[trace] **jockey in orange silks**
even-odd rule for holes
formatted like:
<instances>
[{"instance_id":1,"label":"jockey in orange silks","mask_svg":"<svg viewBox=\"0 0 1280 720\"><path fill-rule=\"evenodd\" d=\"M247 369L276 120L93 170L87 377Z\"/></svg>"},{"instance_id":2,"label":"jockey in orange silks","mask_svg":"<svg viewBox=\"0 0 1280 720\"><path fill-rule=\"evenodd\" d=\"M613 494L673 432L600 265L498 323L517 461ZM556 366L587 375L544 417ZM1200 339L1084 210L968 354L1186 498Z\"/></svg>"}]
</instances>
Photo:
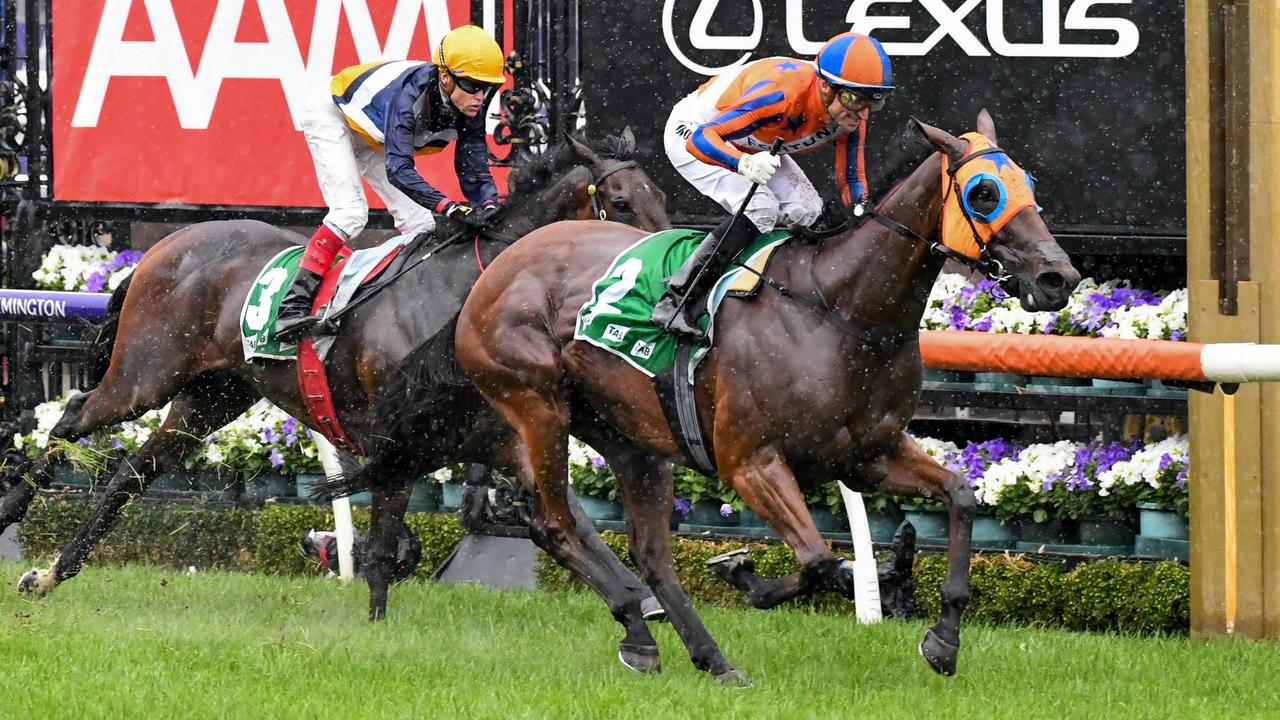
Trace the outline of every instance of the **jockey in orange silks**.
<instances>
[{"instance_id":1,"label":"jockey in orange silks","mask_svg":"<svg viewBox=\"0 0 1280 720\"><path fill-rule=\"evenodd\" d=\"M664 135L666 153L680 174L697 189L733 214L755 184L759 185L738 222L727 221L712 231L675 275L653 313L653 321L671 331L699 339L703 334L696 321L703 299L729 263L761 233L772 231L781 219L792 225L810 226L824 209L820 195L790 155L834 143L836 180L845 206L863 201L867 192L863 151L868 113L881 109L893 89L890 59L879 42L868 36L848 31L828 40L813 62L781 57L761 59L711 79L672 108ZM783 142L778 156L767 152L777 138Z\"/></svg>"}]
</instances>

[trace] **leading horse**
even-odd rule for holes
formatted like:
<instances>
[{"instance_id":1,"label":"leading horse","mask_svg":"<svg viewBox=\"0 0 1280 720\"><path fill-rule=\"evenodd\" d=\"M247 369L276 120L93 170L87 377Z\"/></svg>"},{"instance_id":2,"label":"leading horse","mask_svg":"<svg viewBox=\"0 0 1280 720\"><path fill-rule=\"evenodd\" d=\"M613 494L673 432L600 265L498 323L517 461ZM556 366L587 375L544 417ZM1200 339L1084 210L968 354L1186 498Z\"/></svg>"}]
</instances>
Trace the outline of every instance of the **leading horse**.
<instances>
[{"instance_id":1,"label":"leading horse","mask_svg":"<svg viewBox=\"0 0 1280 720\"><path fill-rule=\"evenodd\" d=\"M307 419L294 361L245 361L240 339L240 310L259 271L278 252L306 241L302 236L252 220L201 223L175 232L146 253L129 280L112 295L107 331L98 339L108 353L109 364L96 387L73 397L49 437L70 441L171 403L163 424L138 451L121 462L89 520L66 545L49 570L32 570L21 579L19 589L46 592L75 575L128 501L199 446L203 439L264 397L298 419ZM367 448L375 443L374 406L383 385L394 376L406 355L451 322L481 270L516 238L552 220L609 216L651 230L669 228L664 195L632 159L636 141L629 128L620 135L591 144L571 138L531 164L512 171L510 205L496 233L441 248L343 319L326 365L337 414L355 444ZM0 530L21 519L39 486L50 483L50 452L32 466L29 482L19 483L0 502ZM376 491L373 504L397 534L408 533L403 524L408 492ZM365 575L383 610L394 568L386 557L365 563ZM632 575L620 604L630 602L641 587ZM583 541L602 543L591 528ZM614 572L631 575L619 562Z\"/></svg>"},{"instance_id":2,"label":"leading horse","mask_svg":"<svg viewBox=\"0 0 1280 720\"><path fill-rule=\"evenodd\" d=\"M936 151L884 198L870 221L817 244L783 244L770 265L768 287L753 303L728 303L720 312L713 346L698 370L695 394L720 478L794 548L801 571L783 579L759 579L741 556L726 558L723 573L763 608L812 589L852 592L837 559L819 534L804 504L801 479L848 478L857 488L934 498L944 503L950 520L947 572L942 588L942 617L926 633L919 650L931 668L944 675L954 674L960 643L960 618L968 598L968 573L975 500L967 481L928 457L904 431L920 399L921 364L917 330L932 284L946 257L959 258L997 278L1031 311L1063 308L1080 277L1038 214L1029 179L996 144L995 124L983 110L975 132L960 139L932 126L914 121ZM569 510L566 475L568 434L584 412L605 422L613 432L598 433L593 444L615 470L629 518L630 553L698 667L729 684L746 683L746 676L727 661L691 605L674 573L668 525L673 502L671 463L691 464L671 432L650 380L622 359L574 337L578 312L617 255L643 236L636 230L590 222L564 222L534 231L494 263L474 287L457 322L457 360L512 432L518 477L539 496L542 531L567 545L559 561L578 554L576 520Z\"/></svg>"}]
</instances>

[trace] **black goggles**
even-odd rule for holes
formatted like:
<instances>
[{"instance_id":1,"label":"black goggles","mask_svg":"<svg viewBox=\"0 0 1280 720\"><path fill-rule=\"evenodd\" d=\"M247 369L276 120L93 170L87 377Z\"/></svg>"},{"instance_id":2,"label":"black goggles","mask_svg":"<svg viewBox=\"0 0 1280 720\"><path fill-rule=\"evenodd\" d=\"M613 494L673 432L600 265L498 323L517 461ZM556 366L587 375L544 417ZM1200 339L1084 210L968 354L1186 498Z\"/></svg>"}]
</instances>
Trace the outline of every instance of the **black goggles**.
<instances>
[{"instance_id":1,"label":"black goggles","mask_svg":"<svg viewBox=\"0 0 1280 720\"><path fill-rule=\"evenodd\" d=\"M849 88L837 88L836 97L839 103L847 109L857 111L865 108L873 112L881 110L885 105L889 92L884 90L864 90Z\"/></svg>"},{"instance_id":2,"label":"black goggles","mask_svg":"<svg viewBox=\"0 0 1280 720\"><path fill-rule=\"evenodd\" d=\"M472 79L456 75L451 71L446 68L446 71L454 81L458 88L468 95L474 95L482 92L486 93L495 86L492 84L479 82Z\"/></svg>"}]
</instances>

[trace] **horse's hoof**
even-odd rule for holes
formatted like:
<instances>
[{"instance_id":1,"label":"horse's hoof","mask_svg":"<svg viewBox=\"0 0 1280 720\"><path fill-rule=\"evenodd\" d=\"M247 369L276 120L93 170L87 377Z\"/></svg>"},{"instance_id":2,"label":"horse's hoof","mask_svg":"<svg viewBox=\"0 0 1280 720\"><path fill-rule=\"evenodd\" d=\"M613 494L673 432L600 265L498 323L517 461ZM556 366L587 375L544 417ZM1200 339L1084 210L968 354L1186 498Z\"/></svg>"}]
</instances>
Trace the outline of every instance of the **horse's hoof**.
<instances>
[{"instance_id":1,"label":"horse's hoof","mask_svg":"<svg viewBox=\"0 0 1280 720\"><path fill-rule=\"evenodd\" d=\"M734 574L743 570L754 570L754 561L749 550L744 547L736 550L710 558L706 563L712 573L721 579L732 584Z\"/></svg>"},{"instance_id":2,"label":"horse's hoof","mask_svg":"<svg viewBox=\"0 0 1280 720\"><path fill-rule=\"evenodd\" d=\"M720 685L724 687L735 688L750 688L752 684L746 674L737 669L732 669L715 676Z\"/></svg>"},{"instance_id":3,"label":"horse's hoof","mask_svg":"<svg viewBox=\"0 0 1280 720\"><path fill-rule=\"evenodd\" d=\"M52 589L52 575L48 570L36 568L33 568L20 577L17 586L18 592L24 594L39 594L43 595Z\"/></svg>"},{"instance_id":4,"label":"horse's hoof","mask_svg":"<svg viewBox=\"0 0 1280 720\"><path fill-rule=\"evenodd\" d=\"M955 675L959 646L944 642L931 628L926 633L919 647L920 654L931 668L940 675L949 677Z\"/></svg>"},{"instance_id":5,"label":"horse's hoof","mask_svg":"<svg viewBox=\"0 0 1280 720\"><path fill-rule=\"evenodd\" d=\"M651 595L642 600L640 607L643 620L653 622L664 622L668 619L666 612L662 607L658 600Z\"/></svg>"},{"instance_id":6,"label":"horse's hoof","mask_svg":"<svg viewBox=\"0 0 1280 720\"><path fill-rule=\"evenodd\" d=\"M661 664L657 645L646 646L620 643L619 660L629 669L643 674L657 673L661 672Z\"/></svg>"}]
</instances>

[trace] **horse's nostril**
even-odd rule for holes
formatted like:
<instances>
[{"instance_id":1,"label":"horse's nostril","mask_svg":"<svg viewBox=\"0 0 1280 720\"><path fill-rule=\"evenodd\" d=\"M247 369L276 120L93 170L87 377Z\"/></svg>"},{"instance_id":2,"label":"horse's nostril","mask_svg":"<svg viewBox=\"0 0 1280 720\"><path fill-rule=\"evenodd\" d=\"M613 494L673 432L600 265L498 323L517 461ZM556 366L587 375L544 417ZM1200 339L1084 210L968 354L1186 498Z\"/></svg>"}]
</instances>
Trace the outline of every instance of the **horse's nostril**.
<instances>
[{"instance_id":1,"label":"horse's nostril","mask_svg":"<svg viewBox=\"0 0 1280 720\"><path fill-rule=\"evenodd\" d=\"M1062 274L1058 272L1045 272L1036 277L1036 282L1040 289L1047 293L1057 293L1063 291L1066 286L1066 281Z\"/></svg>"}]
</instances>

